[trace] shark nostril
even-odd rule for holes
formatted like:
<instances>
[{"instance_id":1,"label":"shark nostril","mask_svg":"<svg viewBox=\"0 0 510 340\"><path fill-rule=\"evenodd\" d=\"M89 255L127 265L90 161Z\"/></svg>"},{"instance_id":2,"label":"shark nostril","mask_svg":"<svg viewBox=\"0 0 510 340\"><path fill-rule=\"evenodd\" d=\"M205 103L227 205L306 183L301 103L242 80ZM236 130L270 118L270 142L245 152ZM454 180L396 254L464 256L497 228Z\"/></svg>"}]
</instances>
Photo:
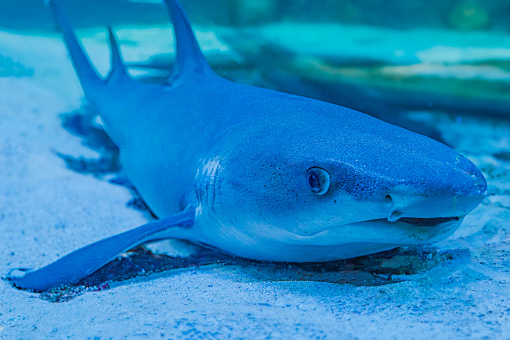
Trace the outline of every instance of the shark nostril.
<instances>
[{"instance_id":1,"label":"shark nostril","mask_svg":"<svg viewBox=\"0 0 510 340\"><path fill-rule=\"evenodd\" d=\"M390 210L388 214L387 219L390 222L395 222L400 219L400 218L403 214L403 212L396 210L392 210L394 209Z\"/></svg>"},{"instance_id":2,"label":"shark nostril","mask_svg":"<svg viewBox=\"0 0 510 340\"><path fill-rule=\"evenodd\" d=\"M401 217L403 213L399 211L397 207L395 207L392 196L388 194L385 197L385 201L386 205L390 208L388 212L387 220L390 222L394 222L396 221Z\"/></svg>"}]
</instances>

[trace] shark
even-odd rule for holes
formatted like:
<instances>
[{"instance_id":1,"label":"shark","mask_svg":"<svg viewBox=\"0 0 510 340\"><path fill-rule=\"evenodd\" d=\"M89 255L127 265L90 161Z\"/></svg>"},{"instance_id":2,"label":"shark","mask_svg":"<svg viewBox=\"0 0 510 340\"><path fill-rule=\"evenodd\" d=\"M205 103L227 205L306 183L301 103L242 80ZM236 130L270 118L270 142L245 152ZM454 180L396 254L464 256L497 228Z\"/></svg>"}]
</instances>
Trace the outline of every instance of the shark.
<instances>
[{"instance_id":1,"label":"shark","mask_svg":"<svg viewBox=\"0 0 510 340\"><path fill-rule=\"evenodd\" d=\"M123 62L113 31L109 28L112 68L107 78L99 77L56 0L49 3L86 97L99 111L106 132L120 149L119 158L125 174L158 219L154 221L83 247L40 269L9 277L15 287L39 292L78 282L124 252L142 243L171 238L214 247L225 253L258 261L289 262L324 262L351 258L404 246L430 243L445 239L457 229L467 214L480 204L486 195L487 183L481 171L468 159L441 143L348 108L308 98L231 82L218 76L213 72L203 55L182 6L175 0L164 1L174 28L176 47L176 61L168 81L163 84L142 83L130 77Z\"/></svg>"}]
</instances>

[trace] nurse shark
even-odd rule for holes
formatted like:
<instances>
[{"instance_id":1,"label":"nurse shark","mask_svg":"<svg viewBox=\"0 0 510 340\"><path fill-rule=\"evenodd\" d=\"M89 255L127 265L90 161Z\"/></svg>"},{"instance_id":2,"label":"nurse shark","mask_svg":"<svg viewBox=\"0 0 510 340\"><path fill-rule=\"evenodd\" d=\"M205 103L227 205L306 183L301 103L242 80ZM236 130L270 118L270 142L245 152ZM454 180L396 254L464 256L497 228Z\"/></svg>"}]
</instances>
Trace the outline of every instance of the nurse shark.
<instances>
[{"instance_id":1,"label":"nurse shark","mask_svg":"<svg viewBox=\"0 0 510 340\"><path fill-rule=\"evenodd\" d=\"M99 111L107 133L120 149L120 161L127 177L159 220L141 226L84 247L40 269L9 279L19 288L40 291L78 282L124 252L145 242L169 238L186 240L215 247L226 253L259 261L316 262L346 259L408 245L428 243L444 239L453 233L467 214L480 204L487 192L486 179L474 164L443 144L344 107L303 97L235 83L217 76L205 60L181 5L176 0L165 0L176 38L176 60L171 78L164 85L137 82L129 77L124 66L113 34L110 29L112 68L108 79L102 79L91 64L57 3L53 0L50 4L86 97Z\"/></svg>"}]
</instances>

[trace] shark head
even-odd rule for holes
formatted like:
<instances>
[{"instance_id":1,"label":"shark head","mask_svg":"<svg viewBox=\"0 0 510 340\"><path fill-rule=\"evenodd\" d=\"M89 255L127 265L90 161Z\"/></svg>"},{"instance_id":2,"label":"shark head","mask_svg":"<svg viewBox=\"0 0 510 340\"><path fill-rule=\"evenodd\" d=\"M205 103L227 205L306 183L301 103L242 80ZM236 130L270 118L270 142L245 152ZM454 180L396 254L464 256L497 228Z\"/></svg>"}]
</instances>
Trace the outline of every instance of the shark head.
<instances>
[{"instance_id":1,"label":"shark head","mask_svg":"<svg viewBox=\"0 0 510 340\"><path fill-rule=\"evenodd\" d=\"M473 163L444 144L386 123L355 111L319 102L306 100L302 105L293 104L294 116L282 115L262 124L252 123L246 130L251 130L225 150L224 157L218 161L214 192L214 211L221 224L230 228L229 233L251 245L258 239L280 240L282 244L290 244L317 249L335 248L339 251L330 251L331 256L320 257L315 260L353 257L402 245L436 242L449 236L461 223L464 217L484 200L487 188L484 176ZM300 256L289 251L290 256L281 258L287 261L299 261ZM309 261L310 254L304 254L304 258ZM247 253L247 257L258 257Z\"/></svg>"}]
</instances>

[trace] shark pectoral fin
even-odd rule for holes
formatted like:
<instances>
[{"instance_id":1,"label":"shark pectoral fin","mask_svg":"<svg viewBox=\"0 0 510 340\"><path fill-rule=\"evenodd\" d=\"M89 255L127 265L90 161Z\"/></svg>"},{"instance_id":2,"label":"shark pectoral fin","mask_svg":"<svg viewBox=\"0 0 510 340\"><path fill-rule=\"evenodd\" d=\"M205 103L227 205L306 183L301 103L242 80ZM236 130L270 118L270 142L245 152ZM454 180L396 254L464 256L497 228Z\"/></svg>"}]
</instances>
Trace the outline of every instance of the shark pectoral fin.
<instances>
[{"instance_id":1,"label":"shark pectoral fin","mask_svg":"<svg viewBox=\"0 0 510 340\"><path fill-rule=\"evenodd\" d=\"M18 288L41 292L64 285L77 283L115 258L120 254L138 245L149 241L166 238L189 239L191 228L194 224L195 214L195 208L189 208L184 211L168 218L158 220L120 234L102 240L81 248L38 270L26 274L22 277L7 277Z\"/></svg>"}]
</instances>

